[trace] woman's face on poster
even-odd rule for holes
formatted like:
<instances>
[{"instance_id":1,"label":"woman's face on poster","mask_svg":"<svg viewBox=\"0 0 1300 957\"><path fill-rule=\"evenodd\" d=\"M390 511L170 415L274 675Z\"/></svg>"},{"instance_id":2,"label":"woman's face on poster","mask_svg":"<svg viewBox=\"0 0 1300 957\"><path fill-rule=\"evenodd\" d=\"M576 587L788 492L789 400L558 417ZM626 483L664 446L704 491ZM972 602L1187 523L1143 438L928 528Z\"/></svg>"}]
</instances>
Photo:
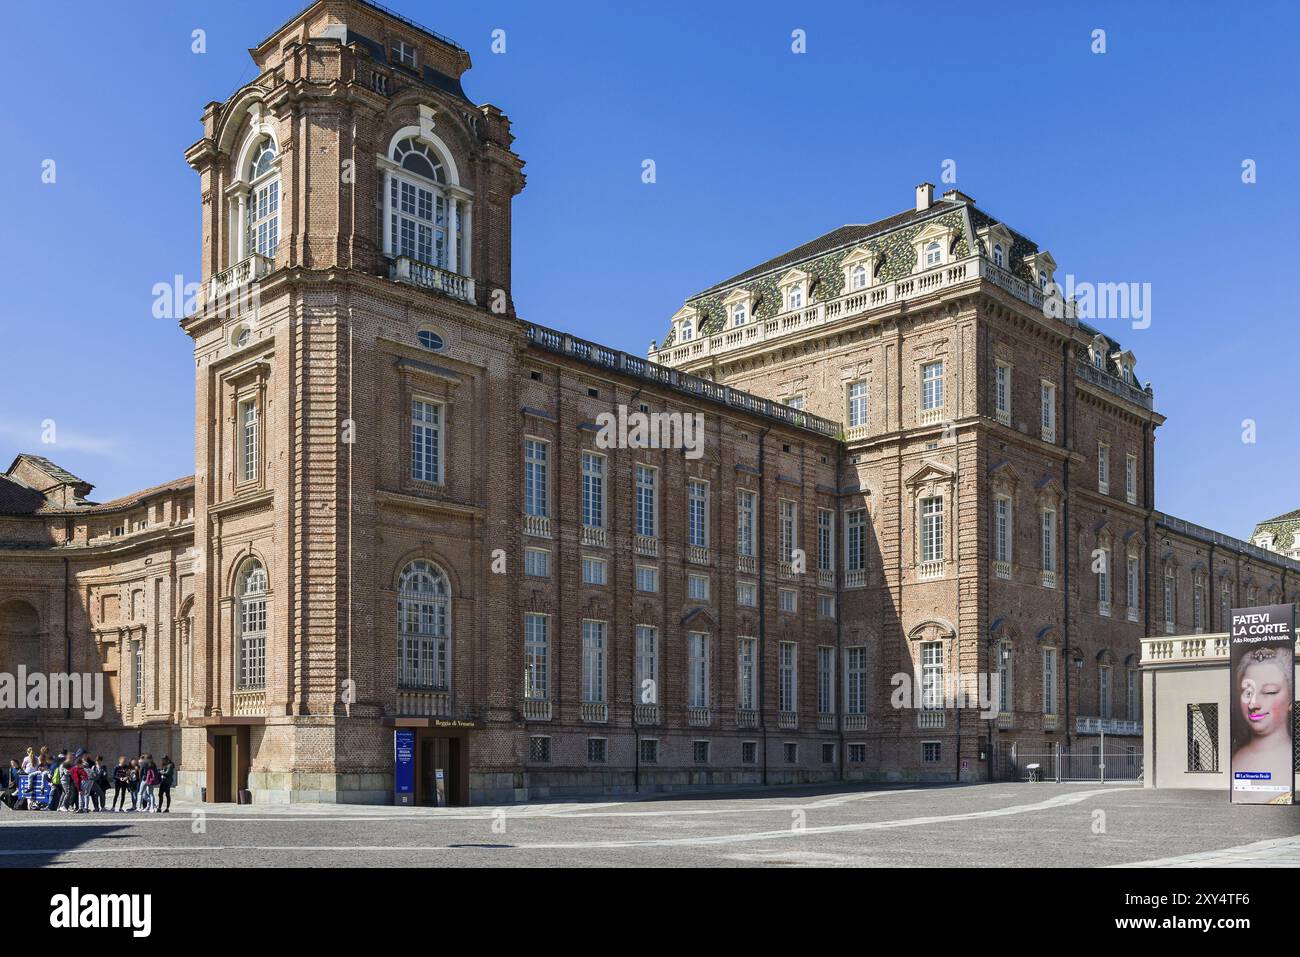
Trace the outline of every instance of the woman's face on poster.
<instances>
[{"instance_id":1,"label":"woman's face on poster","mask_svg":"<svg viewBox=\"0 0 1300 957\"><path fill-rule=\"evenodd\" d=\"M1291 706L1290 684L1283 669L1272 661L1254 662L1246 668L1241 677L1239 705L1242 716L1253 734L1261 736L1282 728L1289 733Z\"/></svg>"}]
</instances>

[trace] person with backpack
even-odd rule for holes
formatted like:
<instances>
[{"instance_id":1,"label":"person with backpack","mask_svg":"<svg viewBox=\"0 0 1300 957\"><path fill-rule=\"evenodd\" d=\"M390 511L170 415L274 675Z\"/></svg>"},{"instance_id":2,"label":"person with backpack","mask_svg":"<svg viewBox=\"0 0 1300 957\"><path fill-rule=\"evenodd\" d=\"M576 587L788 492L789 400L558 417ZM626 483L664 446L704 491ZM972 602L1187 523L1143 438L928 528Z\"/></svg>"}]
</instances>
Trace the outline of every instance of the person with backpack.
<instances>
[{"instance_id":1,"label":"person with backpack","mask_svg":"<svg viewBox=\"0 0 1300 957\"><path fill-rule=\"evenodd\" d=\"M165 807L160 807L161 812L166 813L170 811L170 805L171 801L170 794L172 788L175 784L177 775L176 768L169 756L164 756L162 766L160 770L159 801L160 805L165 803Z\"/></svg>"},{"instance_id":2,"label":"person with backpack","mask_svg":"<svg viewBox=\"0 0 1300 957\"><path fill-rule=\"evenodd\" d=\"M98 755L91 769L91 779L92 783L91 798L94 812L101 812L105 811L105 800L110 781L109 771L103 760L103 755Z\"/></svg>"},{"instance_id":3,"label":"person with backpack","mask_svg":"<svg viewBox=\"0 0 1300 957\"><path fill-rule=\"evenodd\" d=\"M118 765L113 769L112 777L114 792L114 802L113 811L118 812L127 810L125 806L129 785L131 769L125 756L120 756Z\"/></svg>"},{"instance_id":4,"label":"person with backpack","mask_svg":"<svg viewBox=\"0 0 1300 957\"><path fill-rule=\"evenodd\" d=\"M142 785L141 794L142 811L157 812L157 796L156 789L158 785L158 770L152 759L151 755L145 754L141 767Z\"/></svg>"},{"instance_id":5,"label":"person with backpack","mask_svg":"<svg viewBox=\"0 0 1300 957\"><path fill-rule=\"evenodd\" d=\"M130 772L127 779L129 797L130 795L131 805L130 811L134 812L138 810L138 804L140 785L140 774L139 759L132 759L130 763Z\"/></svg>"},{"instance_id":6,"label":"person with backpack","mask_svg":"<svg viewBox=\"0 0 1300 957\"><path fill-rule=\"evenodd\" d=\"M90 777L84 759L78 760L71 761L71 777L76 800L76 813L86 813L89 809L90 802L89 795L91 784Z\"/></svg>"},{"instance_id":7,"label":"person with backpack","mask_svg":"<svg viewBox=\"0 0 1300 957\"><path fill-rule=\"evenodd\" d=\"M63 779L64 769L62 763L55 763L50 777L51 783L50 799L46 809L56 812L62 808L64 789Z\"/></svg>"},{"instance_id":8,"label":"person with backpack","mask_svg":"<svg viewBox=\"0 0 1300 957\"><path fill-rule=\"evenodd\" d=\"M61 779L63 784L62 811L71 812L76 811L79 791L78 782L73 773L76 764L70 755L65 758Z\"/></svg>"}]
</instances>

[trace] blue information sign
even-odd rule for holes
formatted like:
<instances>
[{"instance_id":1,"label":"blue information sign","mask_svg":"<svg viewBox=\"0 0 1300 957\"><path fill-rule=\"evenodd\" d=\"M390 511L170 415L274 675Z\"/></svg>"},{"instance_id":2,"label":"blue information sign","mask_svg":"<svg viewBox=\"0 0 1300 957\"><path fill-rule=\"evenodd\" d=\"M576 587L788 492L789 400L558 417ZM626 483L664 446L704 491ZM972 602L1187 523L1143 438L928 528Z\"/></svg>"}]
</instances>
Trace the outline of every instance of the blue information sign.
<instances>
[{"instance_id":1,"label":"blue information sign","mask_svg":"<svg viewBox=\"0 0 1300 957\"><path fill-rule=\"evenodd\" d=\"M408 795L414 793L414 760L415 732L411 730L395 730L394 747L395 776L394 781L395 795Z\"/></svg>"}]
</instances>

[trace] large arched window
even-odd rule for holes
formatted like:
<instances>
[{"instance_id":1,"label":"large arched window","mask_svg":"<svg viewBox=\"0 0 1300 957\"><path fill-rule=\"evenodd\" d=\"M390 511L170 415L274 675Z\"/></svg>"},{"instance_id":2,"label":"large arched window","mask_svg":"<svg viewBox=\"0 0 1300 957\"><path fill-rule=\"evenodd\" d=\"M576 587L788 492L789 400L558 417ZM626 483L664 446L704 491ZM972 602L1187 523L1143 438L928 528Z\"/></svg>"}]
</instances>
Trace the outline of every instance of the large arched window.
<instances>
[{"instance_id":1,"label":"large arched window","mask_svg":"<svg viewBox=\"0 0 1300 957\"><path fill-rule=\"evenodd\" d=\"M411 563L403 570L399 585L399 629L400 635L399 688L445 691L449 689L450 588L446 574L430 562L418 560Z\"/></svg>"},{"instance_id":2,"label":"large arched window","mask_svg":"<svg viewBox=\"0 0 1300 957\"><path fill-rule=\"evenodd\" d=\"M384 244L386 254L394 259L403 257L453 273L469 275L469 250L470 210L469 195L457 182L455 168L442 146L409 129L397 135L383 164L385 217Z\"/></svg>"},{"instance_id":3,"label":"large arched window","mask_svg":"<svg viewBox=\"0 0 1300 957\"><path fill-rule=\"evenodd\" d=\"M247 172L247 181L249 185L249 199L246 219L248 232L247 247L250 251L269 258L274 258L279 236L280 202L280 182L276 163L276 150L274 142L268 137L256 146Z\"/></svg>"},{"instance_id":4,"label":"large arched window","mask_svg":"<svg viewBox=\"0 0 1300 957\"><path fill-rule=\"evenodd\" d=\"M238 620L237 653L237 690L244 691L265 689L265 679L267 623L267 575L261 563L255 559L249 559L240 570L237 581Z\"/></svg>"}]
</instances>

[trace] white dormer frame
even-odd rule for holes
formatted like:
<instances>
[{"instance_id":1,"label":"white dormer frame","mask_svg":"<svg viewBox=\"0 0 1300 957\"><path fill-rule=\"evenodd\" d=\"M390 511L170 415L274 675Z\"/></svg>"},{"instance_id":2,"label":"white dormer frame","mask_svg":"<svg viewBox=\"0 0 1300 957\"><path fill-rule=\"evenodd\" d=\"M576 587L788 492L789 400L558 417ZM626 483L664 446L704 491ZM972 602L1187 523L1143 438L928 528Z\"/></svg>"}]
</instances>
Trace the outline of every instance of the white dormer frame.
<instances>
[{"instance_id":1,"label":"white dormer frame","mask_svg":"<svg viewBox=\"0 0 1300 957\"><path fill-rule=\"evenodd\" d=\"M810 277L808 273L798 269L791 269L778 280L778 287L782 297L781 309L782 313L793 311L807 307L809 303L809 295ZM794 298L797 292L797 304L793 304Z\"/></svg>"},{"instance_id":2,"label":"white dormer frame","mask_svg":"<svg viewBox=\"0 0 1300 957\"><path fill-rule=\"evenodd\" d=\"M918 273L947 264L952 261L951 248L957 234L956 228L951 225L934 222L923 228L912 241L916 257L913 273ZM927 261L927 250L933 242L938 244L938 261Z\"/></svg>"},{"instance_id":3,"label":"white dormer frame","mask_svg":"<svg viewBox=\"0 0 1300 957\"><path fill-rule=\"evenodd\" d=\"M879 252L863 247L858 247L845 256L841 264L844 277L843 292L848 293L860 291L874 286L875 274L881 256ZM860 285L855 285L854 280L855 273L861 276L865 272L865 281Z\"/></svg>"},{"instance_id":4,"label":"white dormer frame","mask_svg":"<svg viewBox=\"0 0 1300 957\"><path fill-rule=\"evenodd\" d=\"M673 315L672 320L674 335L674 344L681 344L685 342L692 341L699 336L699 316L698 311L695 307L687 305ZM683 334L689 328L689 335Z\"/></svg>"},{"instance_id":5,"label":"white dormer frame","mask_svg":"<svg viewBox=\"0 0 1300 957\"><path fill-rule=\"evenodd\" d=\"M1119 368L1120 377L1129 384L1137 386L1137 378L1134 370L1136 362L1136 356L1129 350L1124 350L1118 354L1116 358Z\"/></svg>"},{"instance_id":6,"label":"white dormer frame","mask_svg":"<svg viewBox=\"0 0 1300 957\"><path fill-rule=\"evenodd\" d=\"M1049 252L1041 251L1026 256L1026 262L1029 268L1035 284L1043 292L1055 282L1054 276L1057 266L1056 262Z\"/></svg>"},{"instance_id":7,"label":"white dormer frame","mask_svg":"<svg viewBox=\"0 0 1300 957\"><path fill-rule=\"evenodd\" d=\"M1094 336L1089 347L1089 357L1090 363L1093 367L1109 373L1111 371L1109 359L1110 346L1105 336L1099 334Z\"/></svg>"},{"instance_id":8,"label":"white dormer frame","mask_svg":"<svg viewBox=\"0 0 1300 957\"><path fill-rule=\"evenodd\" d=\"M753 313L754 295L749 289L735 289L722 299L721 304L723 308L725 317L725 327L729 329L741 325L745 325L752 321L754 317ZM736 322L736 312L738 308L743 308L743 318L740 322Z\"/></svg>"},{"instance_id":9,"label":"white dormer frame","mask_svg":"<svg viewBox=\"0 0 1300 957\"><path fill-rule=\"evenodd\" d=\"M988 260L1003 269L1010 269L1011 255L1014 239L1012 234L1002 223L996 223L978 232L985 256ZM994 251L1000 248L1001 252L1001 262L998 262Z\"/></svg>"}]
</instances>

